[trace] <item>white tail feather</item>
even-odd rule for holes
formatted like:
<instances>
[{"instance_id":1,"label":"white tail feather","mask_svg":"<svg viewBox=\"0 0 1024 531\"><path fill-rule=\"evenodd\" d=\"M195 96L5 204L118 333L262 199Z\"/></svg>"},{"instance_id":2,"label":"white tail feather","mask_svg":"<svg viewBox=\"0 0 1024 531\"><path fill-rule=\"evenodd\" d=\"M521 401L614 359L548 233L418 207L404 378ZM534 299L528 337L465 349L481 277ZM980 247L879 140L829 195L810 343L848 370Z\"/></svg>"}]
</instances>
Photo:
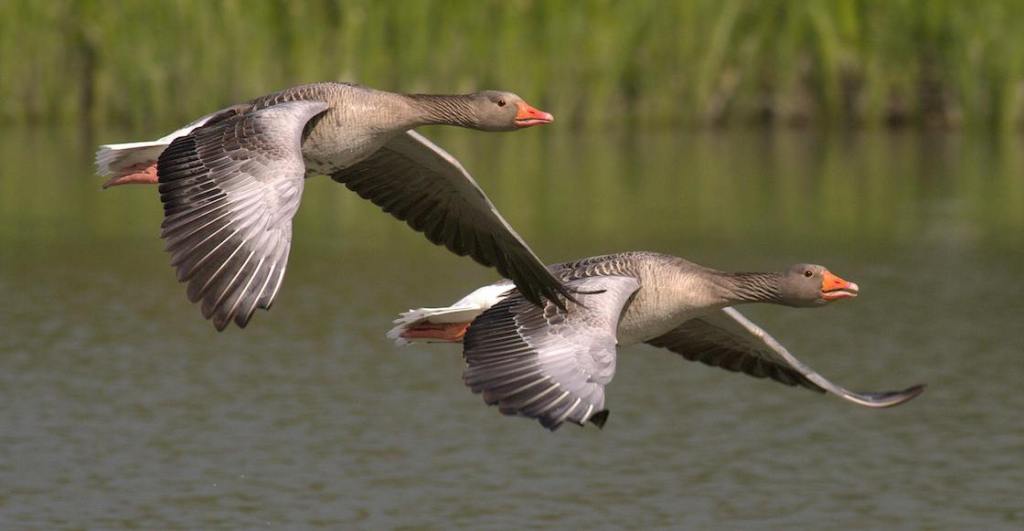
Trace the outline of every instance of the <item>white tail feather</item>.
<instances>
[{"instance_id":1,"label":"white tail feather","mask_svg":"<svg viewBox=\"0 0 1024 531\"><path fill-rule=\"evenodd\" d=\"M135 171L134 167L140 164L147 165L156 162L163 150L177 138L186 135L209 120L215 114L211 114L202 117L175 131L159 139L152 141L124 143L101 145L95 156L95 160L98 174L105 176L118 177Z\"/></svg>"},{"instance_id":2,"label":"white tail feather","mask_svg":"<svg viewBox=\"0 0 1024 531\"><path fill-rule=\"evenodd\" d=\"M115 177L120 176L140 164L147 164L156 162L162 152L170 142L165 143L159 142L139 142L133 143L102 145L96 154L95 161L99 175Z\"/></svg>"},{"instance_id":3,"label":"white tail feather","mask_svg":"<svg viewBox=\"0 0 1024 531\"><path fill-rule=\"evenodd\" d=\"M504 280L497 283L479 288L448 307L426 308L411 309L401 314L394 322L396 326L387 332L386 336L400 346L410 344L411 340L401 337L403 333L421 323L443 324L450 323L463 323L470 322L482 313L501 300L514 286L510 281Z\"/></svg>"}]
</instances>

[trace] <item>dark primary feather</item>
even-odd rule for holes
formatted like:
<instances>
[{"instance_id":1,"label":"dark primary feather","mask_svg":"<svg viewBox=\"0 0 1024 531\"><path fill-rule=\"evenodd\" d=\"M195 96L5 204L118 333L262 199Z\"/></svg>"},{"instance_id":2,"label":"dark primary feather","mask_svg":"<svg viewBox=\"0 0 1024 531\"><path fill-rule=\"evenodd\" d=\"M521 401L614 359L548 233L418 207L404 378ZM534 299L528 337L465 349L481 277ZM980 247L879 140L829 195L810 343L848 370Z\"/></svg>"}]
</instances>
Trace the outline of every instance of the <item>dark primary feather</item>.
<instances>
[{"instance_id":1,"label":"dark primary feather","mask_svg":"<svg viewBox=\"0 0 1024 531\"><path fill-rule=\"evenodd\" d=\"M772 352L763 348L759 349L728 331L722 329L705 318L693 318L663 335L646 342L652 346L664 348L682 355L685 359L735 372L741 372L757 378L769 378L789 386L801 386L823 393L823 389L813 383Z\"/></svg>"},{"instance_id":2,"label":"dark primary feather","mask_svg":"<svg viewBox=\"0 0 1024 531\"><path fill-rule=\"evenodd\" d=\"M631 277L608 276L571 281L568 286L583 292L601 292L587 297L587 307L570 302L566 311L547 301L541 308L530 303L520 293L515 292L479 316L470 326L464 338L465 382L473 392L482 394L486 403L497 406L503 414L524 416L538 419L543 426L553 430L567 421L583 425L588 419L602 426L608 416L604 407L604 387L614 376L617 340L616 331L623 307L639 287L637 280Z\"/></svg>"},{"instance_id":3,"label":"dark primary feather","mask_svg":"<svg viewBox=\"0 0 1024 531\"><path fill-rule=\"evenodd\" d=\"M651 345L665 348L682 355L687 359L761 378L767 377L787 385L798 385L820 392L830 392L846 400L865 406L875 408L891 407L907 402L923 392L925 385L916 385L902 390L877 392L854 392L832 383L795 357L773 337L733 308L729 307L702 317L688 321L663 335L648 341Z\"/></svg>"},{"instance_id":4,"label":"dark primary feather","mask_svg":"<svg viewBox=\"0 0 1024 531\"><path fill-rule=\"evenodd\" d=\"M328 108L323 102L292 102L245 114L228 111L186 136L176 139L160 156L157 166L164 212L161 237L165 240L180 281L188 283L187 295L192 302L202 301L203 317L212 318L217 330L223 330L232 320L244 328L256 308L269 309L284 276L291 239L291 220L300 202L305 171L300 148L301 133L306 121Z\"/></svg>"},{"instance_id":5,"label":"dark primary feather","mask_svg":"<svg viewBox=\"0 0 1024 531\"><path fill-rule=\"evenodd\" d=\"M504 276L512 280L526 299L535 304L546 300L564 308L563 298L573 299L572 294L545 266L502 216L465 169L449 154L417 133L410 131L399 135L367 159L332 175L333 179L341 183L423 234L433 243L444 246L458 255L468 255L485 266L494 267Z\"/></svg>"}]
</instances>

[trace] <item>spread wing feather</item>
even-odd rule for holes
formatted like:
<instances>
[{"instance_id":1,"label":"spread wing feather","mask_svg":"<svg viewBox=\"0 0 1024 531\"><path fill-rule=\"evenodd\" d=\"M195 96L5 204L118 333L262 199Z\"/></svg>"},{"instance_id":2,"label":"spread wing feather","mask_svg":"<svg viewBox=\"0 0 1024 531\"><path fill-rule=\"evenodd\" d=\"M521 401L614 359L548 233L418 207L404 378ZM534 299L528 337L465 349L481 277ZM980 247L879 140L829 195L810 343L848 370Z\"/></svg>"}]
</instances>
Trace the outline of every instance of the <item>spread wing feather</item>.
<instances>
[{"instance_id":1,"label":"spread wing feather","mask_svg":"<svg viewBox=\"0 0 1024 531\"><path fill-rule=\"evenodd\" d=\"M444 246L458 255L468 255L485 266L494 267L504 276L511 279L526 299L536 304L546 299L561 307L563 298L573 299L559 279L552 274L502 216L470 175L455 158L416 132L409 131L397 136L370 157L331 176L335 179L424 235L433 243Z\"/></svg>"},{"instance_id":2,"label":"spread wing feather","mask_svg":"<svg viewBox=\"0 0 1024 531\"><path fill-rule=\"evenodd\" d=\"M639 282L633 277L605 276L571 281L566 285L578 292L595 292L586 297L586 307L570 302L564 310L548 300L540 307L530 303L518 291L490 308L473 321L464 338L465 382L474 393L481 393L487 405L497 405L503 414L537 418L544 427L554 430L567 421L582 425L588 419L602 426L607 415L604 408L604 388L614 375L617 340L616 331L623 309L639 287Z\"/></svg>"},{"instance_id":3,"label":"spread wing feather","mask_svg":"<svg viewBox=\"0 0 1024 531\"><path fill-rule=\"evenodd\" d=\"M774 338L732 307L711 314L690 320L663 335L648 341L652 346L663 347L682 355L686 359L736 372L741 372L759 378L769 378L787 385L800 386L823 393L830 392L857 404L874 408L892 407L907 402L922 393L925 386L917 385L898 391L870 392L853 392L831 382L796 358Z\"/></svg>"},{"instance_id":4,"label":"spread wing feather","mask_svg":"<svg viewBox=\"0 0 1024 531\"><path fill-rule=\"evenodd\" d=\"M161 233L180 281L186 282L189 301L201 303L202 313L221 331L233 320L240 328L245 326L257 308L269 309L283 280L291 241L291 221L300 203L305 170L300 147L302 130L308 120L327 109L327 103L305 101L283 103L250 113L234 115L175 139L158 160L159 189L164 207L164 219Z\"/></svg>"}]
</instances>

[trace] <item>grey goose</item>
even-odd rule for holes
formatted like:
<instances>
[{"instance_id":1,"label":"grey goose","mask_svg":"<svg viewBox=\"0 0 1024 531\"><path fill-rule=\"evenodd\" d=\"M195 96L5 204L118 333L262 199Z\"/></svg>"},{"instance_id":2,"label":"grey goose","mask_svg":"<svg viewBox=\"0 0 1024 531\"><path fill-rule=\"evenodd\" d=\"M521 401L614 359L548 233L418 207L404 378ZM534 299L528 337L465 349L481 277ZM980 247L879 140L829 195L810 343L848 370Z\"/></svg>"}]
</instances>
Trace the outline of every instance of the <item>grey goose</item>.
<instances>
[{"instance_id":1,"label":"grey goose","mask_svg":"<svg viewBox=\"0 0 1024 531\"><path fill-rule=\"evenodd\" d=\"M834 384L793 356L782 344L735 309L735 304L768 303L796 307L814 307L857 295L860 287L844 280L819 265L797 264L780 273L730 273L704 267L674 256L645 252L633 252L594 257L550 266L551 271L575 291L592 293L562 308L549 302L540 307L527 301L511 282L502 281L476 290L449 307L413 309L402 314L387 335L401 345L417 341L462 343L465 363L464 383L491 405L497 405L501 413L538 419L544 427L554 430L567 421L581 425L589 420L601 427L606 420L605 389L615 374L617 347L643 343L673 351L688 360L823 393L828 392L865 407L882 408L903 404L923 392L923 384L897 391L853 392Z\"/></svg>"},{"instance_id":2,"label":"grey goose","mask_svg":"<svg viewBox=\"0 0 1024 531\"><path fill-rule=\"evenodd\" d=\"M497 210L471 176L454 157L412 129L422 125L445 124L487 131L509 131L552 122L551 114L537 110L511 92L487 91L463 95L398 94L353 84L327 82L294 87L211 113L156 141L103 145L95 155L99 173L110 177L103 187L137 183L158 185L164 212L161 234L180 282L187 282L187 296L193 302L201 302L202 313L221 331L232 321L244 328L257 308L269 309L283 280L292 236L291 220L299 206L305 177L324 173L457 255L465 255L513 280L525 298L538 305L545 300L560 306L571 296Z\"/></svg>"}]
</instances>

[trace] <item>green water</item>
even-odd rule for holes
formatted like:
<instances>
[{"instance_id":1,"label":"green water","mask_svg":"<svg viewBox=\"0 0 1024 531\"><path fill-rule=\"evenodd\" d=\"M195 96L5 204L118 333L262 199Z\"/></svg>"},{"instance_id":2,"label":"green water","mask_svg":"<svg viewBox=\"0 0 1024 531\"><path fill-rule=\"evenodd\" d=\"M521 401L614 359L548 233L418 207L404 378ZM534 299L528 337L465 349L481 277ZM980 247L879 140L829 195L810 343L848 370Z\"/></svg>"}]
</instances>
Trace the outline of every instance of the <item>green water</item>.
<instances>
[{"instance_id":1,"label":"green water","mask_svg":"<svg viewBox=\"0 0 1024 531\"><path fill-rule=\"evenodd\" d=\"M861 286L861 297L815 310L750 306L746 312L822 374L853 389L874 390L929 383L924 396L893 410L866 410L832 398L694 364L647 346L624 349L607 397L611 415L604 430L569 426L550 434L531 421L503 417L462 386L459 349L439 345L396 349L382 337L395 314L410 307L446 304L493 277L490 271L441 250L326 178L309 181L297 220L289 272L272 312L258 312L248 329L217 333L186 300L157 236L162 211L154 188L130 187L101 191L90 165L95 143L146 139L165 131L4 130L0 150L0 453L0 528L448 528L584 527L990 529L1024 526L1024 423L1021 273L1024 267L1024 161L1017 139L992 137L748 132L567 134L553 128L503 135L428 129L466 164L519 231L548 262L635 248L668 252L723 269L764 270L802 261L821 263Z\"/></svg>"}]
</instances>

